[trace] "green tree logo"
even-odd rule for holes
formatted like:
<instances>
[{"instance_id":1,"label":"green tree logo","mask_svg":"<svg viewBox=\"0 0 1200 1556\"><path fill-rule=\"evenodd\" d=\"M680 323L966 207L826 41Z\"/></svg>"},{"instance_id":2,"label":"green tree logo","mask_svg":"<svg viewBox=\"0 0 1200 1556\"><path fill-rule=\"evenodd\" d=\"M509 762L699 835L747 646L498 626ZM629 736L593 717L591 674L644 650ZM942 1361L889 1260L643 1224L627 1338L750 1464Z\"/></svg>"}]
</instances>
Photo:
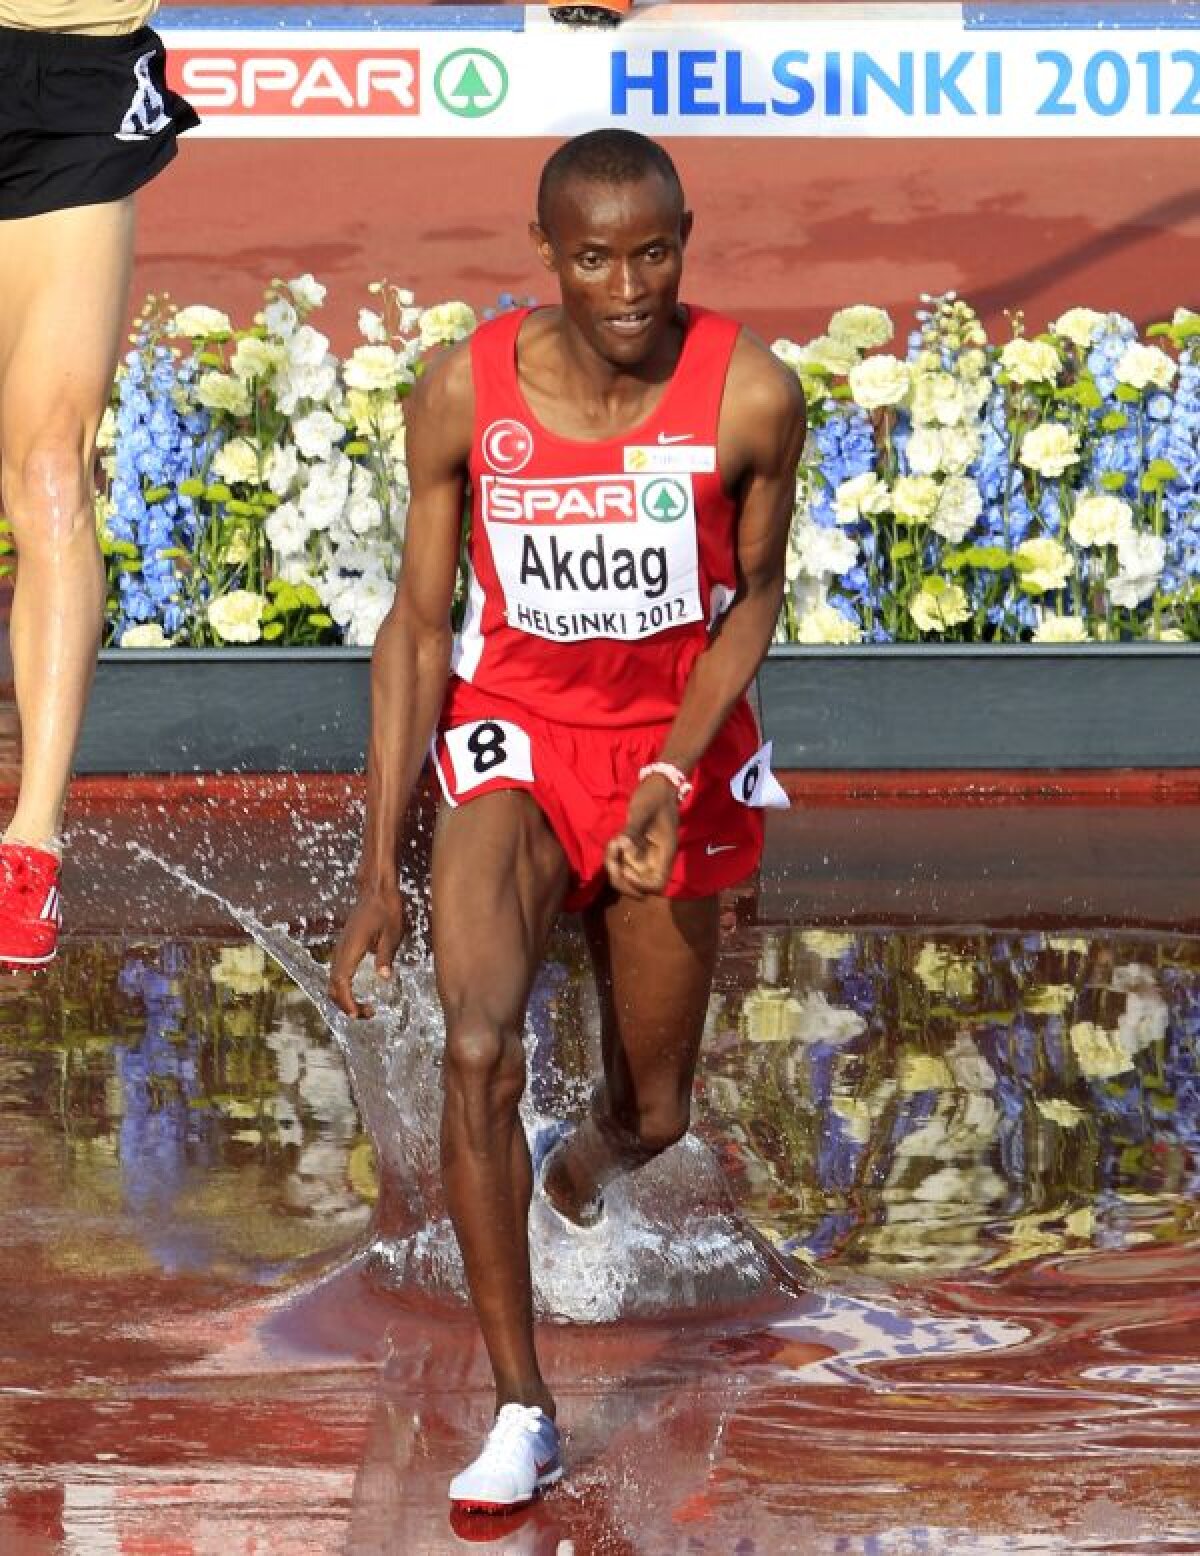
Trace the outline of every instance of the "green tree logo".
<instances>
[{"instance_id":1,"label":"green tree logo","mask_svg":"<svg viewBox=\"0 0 1200 1556\"><path fill-rule=\"evenodd\" d=\"M680 482L670 479L657 479L644 486L641 499L643 512L650 518L658 522L672 522L682 517L688 510L687 491Z\"/></svg>"},{"instance_id":2,"label":"green tree logo","mask_svg":"<svg viewBox=\"0 0 1200 1556\"><path fill-rule=\"evenodd\" d=\"M475 48L458 49L446 56L437 67L434 79L435 92L442 106L457 117L480 118L493 112L506 98L509 83L507 71L501 60L489 52Z\"/></svg>"}]
</instances>

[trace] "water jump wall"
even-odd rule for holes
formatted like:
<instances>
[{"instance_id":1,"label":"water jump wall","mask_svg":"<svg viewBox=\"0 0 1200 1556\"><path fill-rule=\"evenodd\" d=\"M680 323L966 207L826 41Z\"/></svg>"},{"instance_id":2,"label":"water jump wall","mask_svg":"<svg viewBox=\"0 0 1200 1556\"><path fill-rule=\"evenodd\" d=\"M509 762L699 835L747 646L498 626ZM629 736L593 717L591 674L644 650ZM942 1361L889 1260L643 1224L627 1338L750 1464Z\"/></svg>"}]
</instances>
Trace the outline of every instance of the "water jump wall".
<instances>
[{"instance_id":1,"label":"water jump wall","mask_svg":"<svg viewBox=\"0 0 1200 1556\"><path fill-rule=\"evenodd\" d=\"M197 7L160 13L176 80L205 118L172 174L146 192L138 286L246 309L270 275L311 268L330 285L333 330L349 328L367 280L387 274L428 300L455 295L483 304L500 291L544 291L524 231L540 162L558 138L603 123L625 124L666 139L679 160L698 217L689 291L742 316L768 335L816 333L832 307L867 299L905 316L920 292L958 288L994 320L1005 308L1026 307L1032 325L1071 303L1120 308L1143 321L1194 297L1200 265L1200 196L1194 176L1195 139L1200 132L1200 4L646 5L613 32L567 32L540 7Z\"/></svg>"}]
</instances>

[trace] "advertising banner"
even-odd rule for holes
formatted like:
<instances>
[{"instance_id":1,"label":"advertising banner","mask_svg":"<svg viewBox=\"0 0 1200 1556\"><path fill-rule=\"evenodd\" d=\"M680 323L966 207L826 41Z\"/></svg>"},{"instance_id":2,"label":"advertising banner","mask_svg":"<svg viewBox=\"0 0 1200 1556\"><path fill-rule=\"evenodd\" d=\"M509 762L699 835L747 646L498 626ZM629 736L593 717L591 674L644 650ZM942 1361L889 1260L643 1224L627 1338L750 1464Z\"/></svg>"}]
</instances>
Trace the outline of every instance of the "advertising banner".
<instances>
[{"instance_id":1,"label":"advertising banner","mask_svg":"<svg viewBox=\"0 0 1200 1556\"><path fill-rule=\"evenodd\" d=\"M561 137L608 123L655 135L849 138L1178 137L1200 133L1200 9L1187 4L1122 6L1118 3L1093 6L915 4L653 6L634 12L619 29L571 31L553 22L543 6L407 10L163 12L159 23L172 53L172 81L202 113L204 135L231 137Z\"/></svg>"}]
</instances>

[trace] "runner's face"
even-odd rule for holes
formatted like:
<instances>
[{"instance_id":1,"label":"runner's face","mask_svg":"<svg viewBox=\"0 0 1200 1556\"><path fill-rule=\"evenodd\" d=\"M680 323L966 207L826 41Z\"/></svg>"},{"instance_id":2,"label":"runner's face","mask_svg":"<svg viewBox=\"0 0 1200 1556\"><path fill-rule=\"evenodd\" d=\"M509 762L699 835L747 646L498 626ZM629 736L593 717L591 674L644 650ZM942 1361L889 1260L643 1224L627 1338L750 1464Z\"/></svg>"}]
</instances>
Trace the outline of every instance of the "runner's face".
<instances>
[{"instance_id":1,"label":"runner's face","mask_svg":"<svg viewBox=\"0 0 1200 1556\"><path fill-rule=\"evenodd\" d=\"M691 212L681 212L671 190L655 173L638 181L614 184L582 179L571 180L556 194L547 231L535 225L532 232L543 262L558 277L564 312L597 353L615 366L634 367L649 359L675 321L684 250L691 227Z\"/></svg>"}]
</instances>

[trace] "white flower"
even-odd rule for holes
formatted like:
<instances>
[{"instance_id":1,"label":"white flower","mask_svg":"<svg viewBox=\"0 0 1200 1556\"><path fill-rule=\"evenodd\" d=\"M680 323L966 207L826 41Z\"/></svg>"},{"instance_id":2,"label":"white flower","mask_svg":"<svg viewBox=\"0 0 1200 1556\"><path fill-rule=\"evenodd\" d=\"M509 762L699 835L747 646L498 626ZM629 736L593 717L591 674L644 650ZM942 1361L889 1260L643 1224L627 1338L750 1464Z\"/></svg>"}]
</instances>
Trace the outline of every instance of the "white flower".
<instances>
[{"instance_id":1,"label":"white flower","mask_svg":"<svg viewBox=\"0 0 1200 1556\"><path fill-rule=\"evenodd\" d=\"M858 563L859 547L854 539L839 528L822 526L806 521L802 521L793 526L788 557L788 575L793 578L801 573L818 578L845 573Z\"/></svg>"},{"instance_id":2,"label":"white flower","mask_svg":"<svg viewBox=\"0 0 1200 1556\"><path fill-rule=\"evenodd\" d=\"M268 304L263 313L263 323L271 333L285 340L293 335L299 322L298 314L290 301L278 297Z\"/></svg>"},{"instance_id":3,"label":"white flower","mask_svg":"<svg viewBox=\"0 0 1200 1556\"><path fill-rule=\"evenodd\" d=\"M222 311L205 305L192 305L178 311L171 322L171 333L195 339L200 339L229 334L233 328L228 315Z\"/></svg>"},{"instance_id":4,"label":"white flower","mask_svg":"<svg viewBox=\"0 0 1200 1556\"><path fill-rule=\"evenodd\" d=\"M1118 1021L1117 1034L1126 1051L1132 1055L1163 1040L1167 1033L1169 1012L1165 1000L1155 988L1128 992L1125 1009Z\"/></svg>"},{"instance_id":5,"label":"white flower","mask_svg":"<svg viewBox=\"0 0 1200 1556\"><path fill-rule=\"evenodd\" d=\"M910 469L915 475L932 476L941 469L942 455L942 433L936 426L919 425L914 427L905 449L906 459Z\"/></svg>"},{"instance_id":6,"label":"white flower","mask_svg":"<svg viewBox=\"0 0 1200 1556\"><path fill-rule=\"evenodd\" d=\"M1035 537L1020 543L1015 553L1022 587L1029 592L1039 593L1061 589L1073 573L1074 565L1071 555L1060 543L1051 537Z\"/></svg>"},{"instance_id":7,"label":"white flower","mask_svg":"<svg viewBox=\"0 0 1200 1556\"><path fill-rule=\"evenodd\" d=\"M292 444L274 445L268 456L266 466L266 482L271 491L281 497L287 496L299 470L299 460L296 448Z\"/></svg>"},{"instance_id":8,"label":"white flower","mask_svg":"<svg viewBox=\"0 0 1200 1556\"><path fill-rule=\"evenodd\" d=\"M936 510L939 498L939 488L937 482L928 476L898 476L892 491L892 504L897 517L920 523L928 522Z\"/></svg>"},{"instance_id":9,"label":"white flower","mask_svg":"<svg viewBox=\"0 0 1200 1556\"><path fill-rule=\"evenodd\" d=\"M115 447L116 419L113 407L108 404L103 413L97 430L95 442L97 451L103 451Z\"/></svg>"},{"instance_id":10,"label":"white flower","mask_svg":"<svg viewBox=\"0 0 1200 1556\"><path fill-rule=\"evenodd\" d=\"M211 466L211 473L217 480L231 484L236 483L259 484L260 480L258 450L248 438L238 437L224 443L214 456Z\"/></svg>"},{"instance_id":11,"label":"white flower","mask_svg":"<svg viewBox=\"0 0 1200 1556\"><path fill-rule=\"evenodd\" d=\"M1117 544L1132 528L1133 510L1129 503L1111 494L1090 493L1079 496L1068 526L1071 539L1082 548Z\"/></svg>"},{"instance_id":12,"label":"white flower","mask_svg":"<svg viewBox=\"0 0 1200 1556\"><path fill-rule=\"evenodd\" d=\"M346 428L341 422L326 410L319 408L292 422L292 432L297 448L308 459L324 461L331 459L334 448L345 436Z\"/></svg>"},{"instance_id":13,"label":"white flower","mask_svg":"<svg viewBox=\"0 0 1200 1556\"><path fill-rule=\"evenodd\" d=\"M331 356L319 364L288 363L278 373L275 386L276 402L279 410L290 417L304 399L318 404L329 400L337 384L337 372L334 360Z\"/></svg>"},{"instance_id":14,"label":"white flower","mask_svg":"<svg viewBox=\"0 0 1200 1556\"><path fill-rule=\"evenodd\" d=\"M932 529L954 544L960 542L973 527L983 510L982 496L975 480L962 476L951 476L943 483L936 510L930 522Z\"/></svg>"},{"instance_id":15,"label":"white flower","mask_svg":"<svg viewBox=\"0 0 1200 1556\"><path fill-rule=\"evenodd\" d=\"M1082 351L1086 351L1105 325L1106 315L1085 307L1075 307L1064 312L1051 326L1052 331L1066 339Z\"/></svg>"},{"instance_id":16,"label":"white flower","mask_svg":"<svg viewBox=\"0 0 1200 1556\"><path fill-rule=\"evenodd\" d=\"M303 552L311 529L302 517L296 505L285 501L267 519L264 527L267 539L275 552L282 557L294 556Z\"/></svg>"},{"instance_id":17,"label":"white flower","mask_svg":"<svg viewBox=\"0 0 1200 1556\"><path fill-rule=\"evenodd\" d=\"M826 335L821 335L808 342L800 353L799 364L801 368L815 366L825 369L834 376L845 376L859 361L859 353L849 342Z\"/></svg>"},{"instance_id":18,"label":"white flower","mask_svg":"<svg viewBox=\"0 0 1200 1556\"><path fill-rule=\"evenodd\" d=\"M230 364L231 370L239 379L246 380L253 379L268 380L284 362L286 354L284 348L277 342L264 340L254 336L243 336L237 343Z\"/></svg>"},{"instance_id":19,"label":"white flower","mask_svg":"<svg viewBox=\"0 0 1200 1556\"><path fill-rule=\"evenodd\" d=\"M318 582L318 587L329 613L342 628L346 643L357 646L370 646L391 606L395 586L381 571L375 571L356 578L328 577Z\"/></svg>"},{"instance_id":20,"label":"white flower","mask_svg":"<svg viewBox=\"0 0 1200 1556\"><path fill-rule=\"evenodd\" d=\"M311 273L305 273L290 280L286 284L293 299L303 311L308 312L322 305L327 294L327 288L315 279Z\"/></svg>"},{"instance_id":21,"label":"white flower","mask_svg":"<svg viewBox=\"0 0 1200 1556\"><path fill-rule=\"evenodd\" d=\"M873 474L868 472L839 483L834 496L836 523L846 525L854 523L859 517L877 515L890 510L891 497L887 484Z\"/></svg>"},{"instance_id":22,"label":"white flower","mask_svg":"<svg viewBox=\"0 0 1200 1556\"><path fill-rule=\"evenodd\" d=\"M165 636L162 626L157 622L149 622L129 626L123 631L118 647L133 649L166 648L173 646L173 640Z\"/></svg>"},{"instance_id":23,"label":"white flower","mask_svg":"<svg viewBox=\"0 0 1200 1556\"><path fill-rule=\"evenodd\" d=\"M1059 644L1079 643L1092 641L1085 618L1069 614L1062 615L1049 613L1037 625L1033 634L1034 643Z\"/></svg>"},{"instance_id":24,"label":"white flower","mask_svg":"<svg viewBox=\"0 0 1200 1556\"><path fill-rule=\"evenodd\" d=\"M1017 383L1049 383L1056 379L1062 365L1060 355L1052 344L1043 341L1018 338L1006 343L1000 355L1001 365L1010 378Z\"/></svg>"},{"instance_id":25,"label":"white flower","mask_svg":"<svg viewBox=\"0 0 1200 1556\"><path fill-rule=\"evenodd\" d=\"M864 1017L852 1010L833 1006L821 991L809 991L802 999L790 998L787 1002L789 1036L804 1043L818 1043L839 1044L853 1040L866 1029Z\"/></svg>"},{"instance_id":26,"label":"white flower","mask_svg":"<svg viewBox=\"0 0 1200 1556\"><path fill-rule=\"evenodd\" d=\"M839 310L832 315L828 327L828 335L837 340L843 341L860 351L866 351L885 344L893 338L895 332L893 322L885 310L871 305L854 305Z\"/></svg>"},{"instance_id":27,"label":"white flower","mask_svg":"<svg viewBox=\"0 0 1200 1556\"><path fill-rule=\"evenodd\" d=\"M209 603L206 612L208 621L214 632L223 642L256 643L261 637L261 618L266 602L263 596L255 592L239 589L218 597Z\"/></svg>"},{"instance_id":28,"label":"white flower","mask_svg":"<svg viewBox=\"0 0 1200 1556\"><path fill-rule=\"evenodd\" d=\"M975 428L966 426L944 427L940 434L941 456L941 467L947 474L964 475L981 450L982 438Z\"/></svg>"},{"instance_id":29,"label":"white flower","mask_svg":"<svg viewBox=\"0 0 1200 1556\"><path fill-rule=\"evenodd\" d=\"M896 357L888 355L870 357L849 370L849 382L854 401L865 409L871 409L900 404L907 396L912 381L908 366Z\"/></svg>"},{"instance_id":30,"label":"white flower","mask_svg":"<svg viewBox=\"0 0 1200 1556\"><path fill-rule=\"evenodd\" d=\"M420 344L423 351L439 344L453 343L466 337L474 331L477 322L475 313L466 303L459 301L448 301L424 310L420 317Z\"/></svg>"},{"instance_id":31,"label":"white flower","mask_svg":"<svg viewBox=\"0 0 1200 1556\"><path fill-rule=\"evenodd\" d=\"M1051 422L1033 428L1024 434L1020 446L1019 459L1026 467L1048 478L1058 477L1080 458L1077 435L1063 424Z\"/></svg>"},{"instance_id":32,"label":"white flower","mask_svg":"<svg viewBox=\"0 0 1200 1556\"><path fill-rule=\"evenodd\" d=\"M796 642L812 644L846 644L860 642L863 635L862 628L851 621L838 610L827 603L819 603L798 617L796 629Z\"/></svg>"},{"instance_id":33,"label":"white flower","mask_svg":"<svg viewBox=\"0 0 1200 1556\"><path fill-rule=\"evenodd\" d=\"M940 368L919 372L913 381L912 394L912 407L914 423L923 425L934 424L946 427L955 426L962 421L966 407L963 384L956 378Z\"/></svg>"},{"instance_id":34,"label":"white flower","mask_svg":"<svg viewBox=\"0 0 1200 1556\"><path fill-rule=\"evenodd\" d=\"M346 362L343 371L344 381L350 389L370 392L393 390L400 382L412 379L399 356L388 344L358 346Z\"/></svg>"},{"instance_id":35,"label":"white flower","mask_svg":"<svg viewBox=\"0 0 1200 1556\"><path fill-rule=\"evenodd\" d=\"M1177 371L1175 362L1159 347L1145 346L1133 341L1125 350L1115 367L1115 377L1121 382L1139 390L1153 386L1159 389L1167 389L1171 384Z\"/></svg>"},{"instance_id":36,"label":"white flower","mask_svg":"<svg viewBox=\"0 0 1200 1556\"><path fill-rule=\"evenodd\" d=\"M1164 539L1151 534L1130 530L1117 541L1118 575L1109 582L1108 589L1110 600L1119 607L1132 608L1154 595L1165 563L1166 549Z\"/></svg>"},{"instance_id":37,"label":"white flower","mask_svg":"<svg viewBox=\"0 0 1200 1556\"><path fill-rule=\"evenodd\" d=\"M329 353L329 338L310 325L304 324L288 339L287 350L289 365L315 367L324 364Z\"/></svg>"},{"instance_id":38,"label":"white flower","mask_svg":"<svg viewBox=\"0 0 1200 1556\"><path fill-rule=\"evenodd\" d=\"M236 416L249 414L251 398L245 383L232 375L211 370L201 375L197 382L195 392L196 401L207 408L224 411Z\"/></svg>"},{"instance_id":39,"label":"white flower","mask_svg":"<svg viewBox=\"0 0 1200 1556\"><path fill-rule=\"evenodd\" d=\"M1173 626L1160 626L1155 631L1152 622L1149 626L1148 636L1154 641L1163 642L1187 642L1189 637L1183 629Z\"/></svg>"},{"instance_id":40,"label":"white flower","mask_svg":"<svg viewBox=\"0 0 1200 1556\"><path fill-rule=\"evenodd\" d=\"M909 603L909 613L920 630L930 632L943 631L968 619L971 612L965 593L959 585L940 578L926 578Z\"/></svg>"},{"instance_id":41,"label":"white flower","mask_svg":"<svg viewBox=\"0 0 1200 1556\"><path fill-rule=\"evenodd\" d=\"M357 325L360 333L369 344L387 344L387 330L382 316L373 310L364 307L359 310Z\"/></svg>"},{"instance_id":42,"label":"white flower","mask_svg":"<svg viewBox=\"0 0 1200 1556\"><path fill-rule=\"evenodd\" d=\"M311 469L305 486L299 498L299 509L310 529L327 529L339 520L348 501L350 462L341 455L336 462L315 465Z\"/></svg>"},{"instance_id":43,"label":"white flower","mask_svg":"<svg viewBox=\"0 0 1200 1556\"><path fill-rule=\"evenodd\" d=\"M382 509L378 500L372 496L353 496L349 501L341 520L354 535L360 536L380 527L382 520Z\"/></svg>"}]
</instances>

